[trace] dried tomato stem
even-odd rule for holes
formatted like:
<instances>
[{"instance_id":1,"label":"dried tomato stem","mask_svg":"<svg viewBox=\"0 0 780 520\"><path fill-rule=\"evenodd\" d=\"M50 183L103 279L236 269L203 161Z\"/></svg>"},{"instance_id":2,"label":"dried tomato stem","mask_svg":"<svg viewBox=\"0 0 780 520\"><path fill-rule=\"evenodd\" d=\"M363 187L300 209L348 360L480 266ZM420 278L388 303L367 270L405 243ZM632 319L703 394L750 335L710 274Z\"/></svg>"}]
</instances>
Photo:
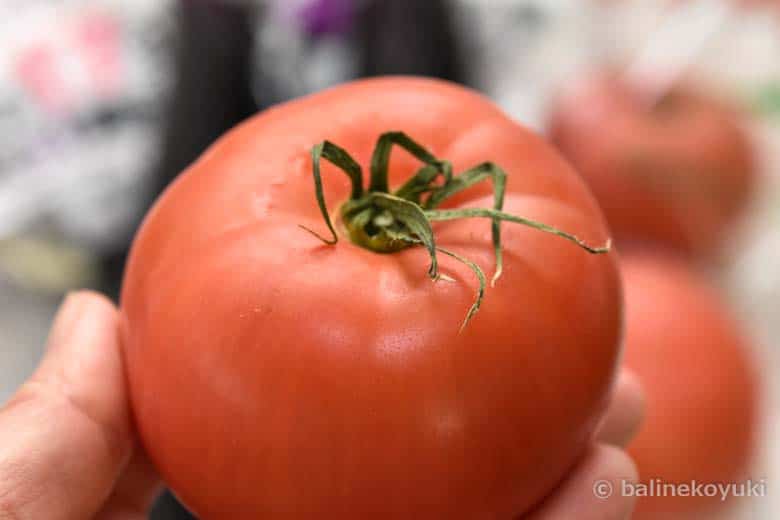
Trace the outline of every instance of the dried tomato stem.
<instances>
[{"instance_id":1,"label":"dried tomato stem","mask_svg":"<svg viewBox=\"0 0 780 520\"><path fill-rule=\"evenodd\" d=\"M491 161L480 164L453 177L451 163L438 159L427 150L402 132L388 132L379 137L371 160L371 177L368 191L364 193L361 167L345 150L328 141L315 145L311 151L316 200L332 237L328 239L308 228L301 226L327 244L334 245L339 241L325 203L320 168L321 159L326 159L350 177L352 187L350 199L340 207L341 217L353 243L378 253L390 253L421 244L427 249L431 260L428 274L434 281L445 277L438 272L437 252L450 256L468 266L476 275L479 287L474 302L469 310L462 326L461 331L480 308L487 282L481 269L475 262L436 245L431 221L481 217L492 219L492 237L496 262L492 286L502 273L502 252L500 226L501 221L517 223L569 240L591 254L607 253L611 246L609 239L604 246L592 246L572 234L543 223L502 212L506 183L506 173ZM487 179L492 180L494 195L493 208L434 209L457 193ZM393 193L389 193L388 170L391 150L394 145L399 146L424 163L414 176ZM437 184L440 175L443 180Z\"/></svg>"}]
</instances>

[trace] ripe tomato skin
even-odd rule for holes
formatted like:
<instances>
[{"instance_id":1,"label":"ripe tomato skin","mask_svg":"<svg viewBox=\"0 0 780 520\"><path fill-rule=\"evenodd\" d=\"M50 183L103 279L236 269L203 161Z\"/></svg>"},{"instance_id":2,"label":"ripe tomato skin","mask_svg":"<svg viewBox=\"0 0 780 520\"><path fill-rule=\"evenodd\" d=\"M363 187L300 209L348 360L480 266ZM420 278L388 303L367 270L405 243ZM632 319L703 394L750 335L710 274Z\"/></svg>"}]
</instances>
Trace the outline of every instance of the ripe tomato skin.
<instances>
[{"instance_id":1,"label":"ripe tomato skin","mask_svg":"<svg viewBox=\"0 0 780 520\"><path fill-rule=\"evenodd\" d=\"M646 418L637 436L628 447L636 462L643 482L655 479L668 483L721 483L740 482L747 477L757 428L759 395L758 375L746 340L718 294L679 260L655 254L622 254L621 268L624 279L626 315L625 365L634 371L644 386L647 399ZM700 513L723 506L719 497L669 497L639 498L635 518L654 519L665 513L681 519L685 513Z\"/></svg>"},{"instance_id":2,"label":"ripe tomato skin","mask_svg":"<svg viewBox=\"0 0 780 520\"><path fill-rule=\"evenodd\" d=\"M714 253L730 233L725 232L747 204L756 179L753 151L737 110L700 92L694 85L680 85L653 108L646 108L639 92L619 79L611 70L585 75L561 92L551 112L548 128L550 139L583 176L598 200L617 239L658 243L690 255L706 256Z\"/></svg>"},{"instance_id":3,"label":"ripe tomato skin","mask_svg":"<svg viewBox=\"0 0 780 520\"><path fill-rule=\"evenodd\" d=\"M597 245L609 237L600 211L580 179L552 148L472 91L439 81L400 77L356 82L268 110L229 132L178 178L151 210L133 244L123 286L121 335L139 438L165 480L185 503L202 518L515 518L549 493L581 455L602 416L615 375L622 324L621 288L613 253L593 256L565 240L520 226L503 225L504 273L494 288L488 288L482 308L462 333L457 332L477 290L470 270L442 255L440 265L456 282L432 282L426 275L428 259L421 247L380 255L343 241L327 247L297 226L324 229L314 196L309 149L326 138L346 148L366 168L379 133L400 129L454 164L456 173L485 160L493 160L509 173L505 210L563 228ZM433 225L438 243L476 261L490 274L494 262L489 221L474 219ZM333 211L350 195L346 177L327 164L323 168L324 191ZM395 150L391 160L390 185L397 186L419 166L409 155ZM491 205L491 185L487 182L463 192L452 204Z\"/></svg>"}]
</instances>

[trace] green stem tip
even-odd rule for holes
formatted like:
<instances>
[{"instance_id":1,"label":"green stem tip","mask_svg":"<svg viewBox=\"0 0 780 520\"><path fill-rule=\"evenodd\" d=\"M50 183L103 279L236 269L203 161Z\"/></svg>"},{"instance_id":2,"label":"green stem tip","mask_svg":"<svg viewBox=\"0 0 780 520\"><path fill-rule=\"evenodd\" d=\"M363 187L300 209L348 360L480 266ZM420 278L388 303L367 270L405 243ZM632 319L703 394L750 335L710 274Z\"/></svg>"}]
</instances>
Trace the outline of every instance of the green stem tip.
<instances>
[{"instance_id":1,"label":"green stem tip","mask_svg":"<svg viewBox=\"0 0 780 520\"><path fill-rule=\"evenodd\" d=\"M445 254L468 266L477 277L479 285L476 297L461 327L461 332L477 312L484 297L486 278L482 270L476 263L453 252L436 245L431 222L468 218L490 218L495 264L491 285L495 284L502 274L503 260L500 229L500 222L518 223L569 240L589 253L600 254L608 252L611 247L611 240L602 246L592 246L574 235L543 223L503 212L506 183L506 173L492 162L485 162L457 175L453 175L451 163L437 158L419 144L402 132L387 132L379 137L371 159L369 189L364 191L361 167L345 150L327 140L316 145L311 150L316 200L331 236L327 238L304 226L300 226L328 245L336 245L338 238L325 202L320 169L321 159L329 161L345 173L351 180L351 197L340 209L341 217L352 241L360 246L379 253L392 253L406 248L420 245L426 248L430 257L429 276L435 281L442 279L452 281L449 277L438 272L437 253ZM494 200L492 208L435 209L443 202L454 195L484 180L490 180L493 185ZM401 147L424 164L404 185L390 193L388 172L391 149L394 145Z\"/></svg>"}]
</instances>

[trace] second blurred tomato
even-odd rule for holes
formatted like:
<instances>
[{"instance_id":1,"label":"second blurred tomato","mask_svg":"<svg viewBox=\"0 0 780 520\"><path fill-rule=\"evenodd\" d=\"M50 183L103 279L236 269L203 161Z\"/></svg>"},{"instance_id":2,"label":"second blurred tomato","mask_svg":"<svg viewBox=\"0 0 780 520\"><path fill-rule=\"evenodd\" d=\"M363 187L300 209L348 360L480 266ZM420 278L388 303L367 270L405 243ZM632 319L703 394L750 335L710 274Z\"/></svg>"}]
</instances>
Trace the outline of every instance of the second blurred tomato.
<instances>
[{"instance_id":1,"label":"second blurred tomato","mask_svg":"<svg viewBox=\"0 0 780 520\"><path fill-rule=\"evenodd\" d=\"M636 373L645 388L647 399L647 416L636 439L628 447L636 462L644 485L656 484L656 490L647 494L663 494L657 484L690 484L739 483L750 477L749 472L759 417L759 380L746 339L718 293L682 262L654 253L635 253L622 257L626 312L625 365ZM657 496L639 499L637 518L703 518L684 515L696 513L710 519L712 511L728 506L732 499L722 502L719 497Z\"/></svg>"},{"instance_id":2,"label":"second blurred tomato","mask_svg":"<svg viewBox=\"0 0 780 520\"><path fill-rule=\"evenodd\" d=\"M549 125L550 137L586 179L602 207L617 238L653 242L692 254L710 253L728 237L728 227L747 203L754 181L754 161L748 137L741 127L739 112L694 88L678 87L656 100L649 100L641 89L628 84L613 72L603 72L582 78L563 92L554 108Z\"/></svg>"}]
</instances>

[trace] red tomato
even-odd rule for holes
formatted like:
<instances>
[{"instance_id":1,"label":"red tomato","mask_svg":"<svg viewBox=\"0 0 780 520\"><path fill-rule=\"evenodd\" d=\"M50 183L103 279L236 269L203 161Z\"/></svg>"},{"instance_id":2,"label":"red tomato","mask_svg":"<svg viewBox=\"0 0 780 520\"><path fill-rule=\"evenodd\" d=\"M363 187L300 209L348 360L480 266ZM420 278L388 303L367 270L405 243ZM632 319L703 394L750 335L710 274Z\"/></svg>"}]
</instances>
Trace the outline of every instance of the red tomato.
<instances>
[{"instance_id":1,"label":"red tomato","mask_svg":"<svg viewBox=\"0 0 780 520\"><path fill-rule=\"evenodd\" d=\"M509 173L505 211L563 228L597 245L608 237L600 210L575 172L539 137L514 123L487 100L464 88L430 79L396 78L360 81L270 109L229 132L179 177L150 211L133 245L122 293L122 337L133 406L142 443L169 486L201 518L364 518L381 513L383 518L513 518L541 500L562 479L587 446L606 406L616 369L622 320L620 283L613 254L593 255L558 237L515 224L503 223L504 274L486 294L481 309L462 332L458 332L478 284L468 267L442 254L440 270L455 280L433 283L426 273L429 257L422 246L382 255L343 240L326 246L298 225L326 233L313 191L311 148L325 138L345 148L366 169L377 137L387 130L403 130L460 171L490 159ZM494 261L490 221L469 219L433 224L437 242L490 270ZM346 176L330 164L323 164L323 186L328 201L344 201L351 195ZM421 164L403 151L395 151L390 162L390 186L401 185ZM492 206L490 182L462 191L450 205Z\"/></svg>"},{"instance_id":2,"label":"red tomato","mask_svg":"<svg viewBox=\"0 0 780 520\"><path fill-rule=\"evenodd\" d=\"M718 295L686 266L669 258L645 254L624 256L621 260L625 291L626 317L626 340L625 365L634 370L643 384L647 397L647 415L638 435L628 448L637 463L643 483L655 479L667 483L721 483L738 482L747 477L758 417L758 393L757 374L744 336ZM705 511L710 507L722 505L720 498L668 497L640 498L637 507L637 518L658 518L657 513L675 514L672 518L682 518L685 512Z\"/></svg>"},{"instance_id":3,"label":"red tomato","mask_svg":"<svg viewBox=\"0 0 780 520\"><path fill-rule=\"evenodd\" d=\"M729 237L728 227L747 203L755 175L751 146L745 133L739 125L739 114L733 109L686 86L679 86L649 109L638 91L609 73L583 77L560 96L550 118L549 131L552 140L580 172L593 190L617 238L658 242L688 253L708 254Z\"/></svg>"}]
</instances>

